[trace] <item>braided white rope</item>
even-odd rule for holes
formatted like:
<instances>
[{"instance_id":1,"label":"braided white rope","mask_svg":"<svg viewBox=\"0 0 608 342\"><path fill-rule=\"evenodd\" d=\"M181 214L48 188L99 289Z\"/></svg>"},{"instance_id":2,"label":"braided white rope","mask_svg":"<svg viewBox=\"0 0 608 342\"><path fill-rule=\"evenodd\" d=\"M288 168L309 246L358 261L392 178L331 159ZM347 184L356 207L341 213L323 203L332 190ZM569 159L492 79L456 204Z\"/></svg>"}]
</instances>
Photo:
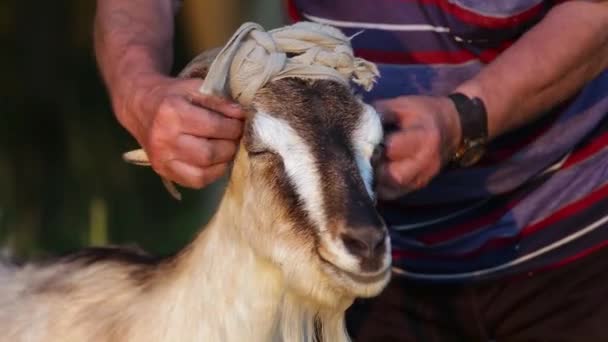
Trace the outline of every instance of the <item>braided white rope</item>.
<instances>
[{"instance_id":1,"label":"braided white rope","mask_svg":"<svg viewBox=\"0 0 608 342\"><path fill-rule=\"evenodd\" d=\"M242 104L247 105L251 103L257 91L271 81L289 77L308 79L328 79L347 84L351 81L362 86L365 90L370 90L379 74L378 70L374 64L354 56L349 38L336 28L311 22L300 22L295 24L266 32L260 25L253 23L245 23L236 32L228 43L215 59L201 89L202 93L227 95Z\"/></svg>"},{"instance_id":2,"label":"braided white rope","mask_svg":"<svg viewBox=\"0 0 608 342\"><path fill-rule=\"evenodd\" d=\"M379 75L377 67L372 63L354 56L350 41L340 30L329 26L310 22L301 22L266 32L259 24L249 22L243 24L235 33L213 61L200 89L200 93L228 97L244 105L250 105L258 91L271 81L289 77L305 79L317 79L332 80L348 85L351 81L369 91ZM126 161L139 165L149 165L148 155L141 149L126 153L123 157ZM182 198L170 181L163 179L163 183L169 192L177 199Z\"/></svg>"}]
</instances>

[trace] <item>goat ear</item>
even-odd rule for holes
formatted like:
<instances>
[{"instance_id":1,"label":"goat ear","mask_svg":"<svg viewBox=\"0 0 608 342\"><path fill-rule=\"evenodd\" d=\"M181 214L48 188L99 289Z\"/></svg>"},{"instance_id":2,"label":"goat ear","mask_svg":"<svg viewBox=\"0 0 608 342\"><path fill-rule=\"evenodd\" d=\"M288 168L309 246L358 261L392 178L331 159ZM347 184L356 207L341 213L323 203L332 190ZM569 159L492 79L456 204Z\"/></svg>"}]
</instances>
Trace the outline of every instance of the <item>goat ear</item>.
<instances>
[{"instance_id":1,"label":"goat ear","mask_svg":"<svg viewBox=\"0 0 608 342\"><path fill-rule=\"evenodd\" d=\"M123 158L126 162L137 165L142 166L150 166L151 164L148 157L146 153L143 149L139 149L130 151L123 154ZM166 189L171 195L173 197L178 200L181 200L182 197L180 193L172 182L168 180L161 176L162 182Z\"/></svg>"},{"instance_id":2,"label":"goat ear","mask_svg":"<svg viewBox=\"0 0 608 342\"><path fill-rule=\"evenodd\" d=\"M207 50L201 53L190 62L186 66L179 74L178 77L183 78L199 78L204 79L207 75L209 68L214 60L221 50L221 48L215 48L213 49Z\"/></svg>"}]
</instances>

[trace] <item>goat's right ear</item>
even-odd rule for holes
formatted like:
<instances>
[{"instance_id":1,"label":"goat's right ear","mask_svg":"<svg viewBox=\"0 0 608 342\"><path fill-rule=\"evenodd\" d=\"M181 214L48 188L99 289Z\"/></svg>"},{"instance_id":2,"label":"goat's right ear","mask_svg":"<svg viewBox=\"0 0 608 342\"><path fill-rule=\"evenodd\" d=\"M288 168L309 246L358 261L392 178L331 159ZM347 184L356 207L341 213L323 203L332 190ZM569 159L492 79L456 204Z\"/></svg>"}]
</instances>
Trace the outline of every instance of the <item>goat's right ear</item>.
<instances>
[{"instance_id":1,"label":"goat's right ear","mask_svg":"<svg viewBox=\"0 0 608 342\"><path fill-rule=\"evenodd\" d=\"M138 149L127 152L123 154L123 160L129 163L141 166L151 166L149 159L146 152L142 149ZM167 179L163 177L161 177L162 182L168 192L169 192L171 196L177 200L181 200L182 196L173 183Z\"/></svg>"},{"instance_id":2,"label":"goat's right ear","mask_svg":"<svg viewBox=\"0 0 608 342\"><path fill-rule=\"evenodd\" d=\"M190 62L186 66L179 74L178 77L183 78L197 78L204 79L207 75L209 68L221 50L221 48L212 48L214 49L207 50L201 53Z\"/></svg>"}]
</instances>

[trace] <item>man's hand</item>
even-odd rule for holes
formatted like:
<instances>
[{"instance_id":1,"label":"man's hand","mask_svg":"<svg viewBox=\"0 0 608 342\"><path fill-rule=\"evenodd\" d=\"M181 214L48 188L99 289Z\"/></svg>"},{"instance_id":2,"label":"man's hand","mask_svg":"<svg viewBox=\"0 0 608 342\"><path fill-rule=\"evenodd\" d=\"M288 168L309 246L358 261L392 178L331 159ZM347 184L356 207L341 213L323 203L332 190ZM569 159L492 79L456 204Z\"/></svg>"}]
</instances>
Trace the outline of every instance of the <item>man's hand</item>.
<instances>
[{"instance_id":1,"label":"man's hand","mask_svg":"<svg viewBox=\"0 0 608 342\"><path fill-rule=\"evenodd\" d=\"M174 19L180 2L173 0L98 0L95 21L95 50L101 73L109 91L115 113L119 121L138 141L146 152L155 171L165 178L187 187L200 188L214 181L224 173L229 162L233 159L242 130L242 119L245 115L238 107L225 100L211 96L202 96L198 90L203 81L178 79L167 77L172 63L172 50Z\"/></svg>"},{"instance_id":2,"label":"man's hand","mask_svg":"<svg viewBox=\"0 0 608 342\"><path fill-rule=\"evenodd\" d=\"M451 101L446 97L414 96L404 96L393 99L380 101L375 104L378 112L382 114L384 122L396 126L397 130L386 135L385 140L386 149L384 159L378 169L378 195L384 199L393 199L411 191L424 187L438 172L459 145L460 137L460 126L457 112Z\"/></svg>"},{"instance_id":3,"label":"man's hand","mask_svg":"<svg viewBox=\"0 0 608 342\"><path fill-rule=\"evenodd\" d=\"M223 175L236 152L242 131L244 113L238 105L222 98L202 95L198 91L203 81L192 79L177 79L161 76L151 76L140 82L131 94L126 95L116 108L118 118L125 118L121 122L139 142L146 152L155 171L165 178L186 187L201 188L213 182Z\"/></svg>"}]
</instances>

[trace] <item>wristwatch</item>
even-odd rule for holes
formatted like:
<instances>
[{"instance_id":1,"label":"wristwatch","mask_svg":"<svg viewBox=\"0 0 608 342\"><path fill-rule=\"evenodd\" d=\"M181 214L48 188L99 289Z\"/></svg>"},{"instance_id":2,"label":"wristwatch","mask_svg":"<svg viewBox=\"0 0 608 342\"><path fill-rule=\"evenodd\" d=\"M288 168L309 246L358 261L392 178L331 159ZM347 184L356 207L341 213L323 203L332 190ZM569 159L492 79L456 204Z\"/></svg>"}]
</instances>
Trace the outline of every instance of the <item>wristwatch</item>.
<instances>
[{"instance_id":1,"label":"wristwatch","mask_svg":"<svg viewBox=\"0 0 608 342\"><path fill-rule=\"evenodd\" d=\"M451 162L461 167L466 167L474 165L481 159L485 152L488 139L487 114L483 101L476 97L472 99L461 93L453 93L448 96L454 104L459 116L461 129L461 142L451 158Z\"/></svg>"}]
</instances>

